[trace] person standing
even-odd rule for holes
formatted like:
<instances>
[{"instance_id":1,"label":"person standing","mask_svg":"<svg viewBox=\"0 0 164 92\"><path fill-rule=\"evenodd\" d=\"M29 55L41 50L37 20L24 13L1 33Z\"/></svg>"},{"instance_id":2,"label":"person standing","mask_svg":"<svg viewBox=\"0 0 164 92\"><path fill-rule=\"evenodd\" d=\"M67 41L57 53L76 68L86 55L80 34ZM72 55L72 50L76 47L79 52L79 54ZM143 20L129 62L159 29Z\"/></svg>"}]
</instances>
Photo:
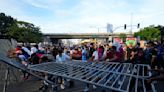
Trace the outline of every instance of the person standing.
<instances>
[{"instance_id":1,"label":"person standing","mask_svg":"<svg viewBox=\"0 0 164 92\"><path fill-rule=\"evenodd\" d=\"M82 62L87 62L87 48L88 47L84 46L82 48Z\"/></svg>"},{"instance_id":2,"label":"person standing","mask_svg":"<svg viewBox=\"0 0 164 92\"><path fill-rule=\"evenodd\" d=\"M71 60L71 57L69 56L65 53L64 54L62 49L61 48L58 52L58 55L56 57L56 62L61 63L68 61L66 60ZM61 82L61 89L65 89L65 79L64 79L60 76L58 77Z\"/></svg>"}]
</instances>

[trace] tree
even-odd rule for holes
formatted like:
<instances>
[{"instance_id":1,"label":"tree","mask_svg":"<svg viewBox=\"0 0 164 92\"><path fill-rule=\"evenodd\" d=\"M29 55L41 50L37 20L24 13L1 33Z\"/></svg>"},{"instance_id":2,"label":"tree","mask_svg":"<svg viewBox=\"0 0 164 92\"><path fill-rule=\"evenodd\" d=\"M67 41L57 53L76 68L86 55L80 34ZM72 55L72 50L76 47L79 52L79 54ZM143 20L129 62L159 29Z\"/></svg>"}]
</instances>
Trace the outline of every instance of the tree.
<instances>
[{"instance_id":1,"label":"tree","mask_svg":"<svg viewBox=\"0 0 164 92\"><path fill-rule=\"evenodd\" d=\"M29 43L33 42L37 43L41 41L42 41L42 36L43 36L41 32L39 27L36 27L32 24L27 22L21 21L17 21L17 23L11 27L10 26L10 31L8 33L9 36L16 39L20 42L28 43L31 42Z\"/></svg>"},{"instance_id":2,"label":"tree","mask_svg":"<svg viewBox=\"0 0 164 92\"><path fill-rule=\"evenodd\" d=\"M148 26L150 27L146 27L142 29L139 30L141 31L134 33L134 35L135 37L140 36L140 39L143 40L160 40L160 28L163 26L156 26L156 27L153 25Z\"/></svg>"},{"instance_id":3,"label":"tree","mask_svg":"<svg viewBox=\"0 0 164 92\"><path fill-rule=\"evenodd\" d=\"M28 43L29 42L37 42L35 43L42 41L42 36L43 36L40 30L40 28L35 26L34 24L23 21L18 21L10 16L6 16L4 13L0 13L0 35L6 35L4 36L15 38L17 41L22 42Z\"/></svg>"},{"instance_id":4,"label":"tree","mask_svg":"<svg viewBox=\"0 0 164 92\"><path fill-rule=\"evenodd\" d=\"M128 36L124 33L120 33L119 36L123 41L124 43L125 41L127 37Z\"/></svg>"},{"instance_id":5,"label":"tree","mask_svg":"<svg viewBox=\"0 0 164 92\"><path fill-rule=\"evenodd\" d=\"M9 28L17 21L10 16L6 16L4 13L0 13L0 34L6 35L7 32L9 32Z\"/></svg>"}]
</instances>

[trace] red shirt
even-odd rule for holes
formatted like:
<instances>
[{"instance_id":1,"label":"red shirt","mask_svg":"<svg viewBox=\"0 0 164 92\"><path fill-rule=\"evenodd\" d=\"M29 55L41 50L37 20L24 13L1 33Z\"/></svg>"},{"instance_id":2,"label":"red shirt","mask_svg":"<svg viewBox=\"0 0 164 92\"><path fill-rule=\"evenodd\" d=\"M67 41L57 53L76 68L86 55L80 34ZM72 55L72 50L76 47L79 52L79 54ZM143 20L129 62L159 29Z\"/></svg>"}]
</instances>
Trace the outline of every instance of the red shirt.
<instances>
[{"instance_id":1,"label":"red shirt","mask_svg":"<svg viewBox=\"0 0 164 92\"><path fill-rule=\"evenodd\" d=\"M109 59L113 58L113 54L112 51L107 51L106 54L106 59Z\"/></svg>"},{"instance_id":2,"label":"red shirt","mask_svg":"<svg viewBox=\"0 0 164 92\"><path fill-rule=\"evenodd\" d=\"M116 59L112 61L120 61L121 59L121 53L120 53L116 51L117 52L107 51L107 55L106 59L111 59L115 57L116 55Z\"/></svg>"},{"instance_id":3,"label":"red shirt","mask_svg":"<svg viewBox=\"0 0 164 92\"><path fill-rule=\"evenodd\" d=\"M117 57L115 61L120 61L121 59L121 53L120 53L116 51L115 53L116 57Z\"/></svg>"}]
</instances>

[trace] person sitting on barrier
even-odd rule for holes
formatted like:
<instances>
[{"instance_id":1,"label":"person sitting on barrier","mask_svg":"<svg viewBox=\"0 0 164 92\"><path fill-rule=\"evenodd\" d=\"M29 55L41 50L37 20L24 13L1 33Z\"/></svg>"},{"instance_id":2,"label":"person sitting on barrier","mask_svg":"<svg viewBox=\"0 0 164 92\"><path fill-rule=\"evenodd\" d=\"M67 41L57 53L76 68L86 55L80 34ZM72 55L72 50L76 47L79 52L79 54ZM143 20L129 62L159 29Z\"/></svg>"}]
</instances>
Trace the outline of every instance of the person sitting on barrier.
<instances>
[{"instance_id":1,"label":"person sitting on barrier","mask_svg":"<svg viewBox=\"0 0 164 92\"><path fill-rule=\"evenodd\" d=\"M22 64L26 66L27 66L28 63L27 60L30 56L31 55L29 50L25 47L17 46L16 48L16 52L18 57L21 61Z\"/></svg>"},{"instance_id":2,"label":"person sitting on barrier","mask_svg":"<svg viewBox=\"0 0 164 92\"><path fill-rule=\"evenodd\" d=\"M29 56L26 51L23 50L21 46L18 46L14 49L10 49L8 52L8 56L11 58L18 58L21 62L22 65L27 66L28 64L27 59L28 61ZM24 71L22 71L23 73L23 79L26 79L24 80L28 79L29 74Z\"/></svg>"},{"instance_id":3,"label":"person sitting on barrier","mask_svg":"<svg viewBox=\"0 0 164 92\"><path fill-rule=\"evenodd\" d=\"M17 46L16 48L16 52L18 57L21 61L21 63L25 66L29 65L28 64L28 62L27 61L30 56L31 55L29 50L25 47ZM28 80L29 74L24 71L22 71L23 73L23 77L26 81L27 78Z\"/></svg>"},{"instance_id":4,"label":"person sitting on barrier","mask_svg":"<svg viewBox=\"0 0 164 92\"><path fill-rule=\"evenodd\" d=\"M31 47L31 57L29 59L30 63L33 64L39 64L39 59L42 57L43 53L40 53L40 50L38 50L38 45L35 45Z\"/></svg>"}]
</instances>

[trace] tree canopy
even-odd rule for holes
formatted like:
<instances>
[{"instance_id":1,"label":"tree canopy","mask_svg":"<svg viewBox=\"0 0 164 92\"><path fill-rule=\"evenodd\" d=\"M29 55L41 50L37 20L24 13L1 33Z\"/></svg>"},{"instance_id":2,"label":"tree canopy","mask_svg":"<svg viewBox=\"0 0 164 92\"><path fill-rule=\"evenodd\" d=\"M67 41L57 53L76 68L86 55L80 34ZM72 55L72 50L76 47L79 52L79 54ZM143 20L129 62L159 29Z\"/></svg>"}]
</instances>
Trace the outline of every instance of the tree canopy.
<instances>
[{"instance_id":1,"label":"tree canopy","mask_svg":"<svg viewBox=\"0 0 164 92\"><path fill-rule=\"evenodd\" d=\"M124 43L125 41L127 37L128 36L124 33L120 33L119 36L123 41Z\"/></svg>"},{"instance_id":2,"label":"tree canopy","mask_svg":"<svg viewBox=\"0 0 164 92\"><path fill-rule=\"evenodd\" d=\"M43 36L40 30L40 28L35 26L34 24L23 21L18 21L10 16L6 16L4 13L0 13L0 32L2 35L6 35L10 37L15 38L17 41L22 42L28 43L29 42L37 42L35 43L42 41L42 36Z\"/></svg>"},{"instance_id":3,"label":"tree canopy","mask_svg":"<svg viewBox=\"0 0 164 92\"><path fill-rule=\"evenodd\" d=\"M8 31L9 33L9 28L13 25L15 25L13 24L17 21L10 16L6 16L4 13L0 13L0 33L5 35Z\"/></svg>"},{"instance_id":4,"label":"tree canopy","mask_svg":"<svg viewBox=\"0 0 164 92\"><path fill-rule=\"evenodd\" d=\"M160 26L156 26L152 25L148 27L146 27L144 28L139 30L138 32L134 33L134 35L135 37L140 36L140 39L143 40L160 40L161 36L160 33L160 29L163 27L159 25Z\"/></svg>"}]
</instances>

